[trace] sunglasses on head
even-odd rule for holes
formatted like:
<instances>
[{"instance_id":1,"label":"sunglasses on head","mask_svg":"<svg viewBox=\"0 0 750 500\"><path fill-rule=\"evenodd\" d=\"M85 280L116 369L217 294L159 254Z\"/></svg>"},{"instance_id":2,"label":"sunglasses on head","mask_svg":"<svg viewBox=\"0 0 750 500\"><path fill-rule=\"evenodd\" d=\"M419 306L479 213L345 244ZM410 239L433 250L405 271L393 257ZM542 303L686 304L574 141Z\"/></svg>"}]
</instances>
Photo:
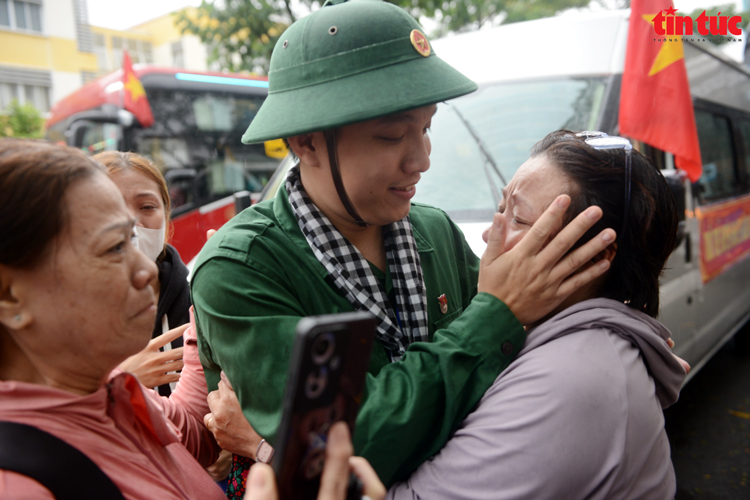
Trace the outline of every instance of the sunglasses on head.
<instances>
[{"instance_id":1,"label":"sunglasses on head","mask_svg":"<svg viewBox=\"0 0 750 500\"><path fill-rule=\"evenodd\" d=\"M617 136L610 136L604 132L596 131L585 131L575 134L577 137L583 139L587 145L597 150L622 149L626 151L625 172L625 201L623 223L622 229L619 235L624 235L627 228L629 209L631 194L631 158L632 144L628 139Z\"/></svg>"}]
</instances>

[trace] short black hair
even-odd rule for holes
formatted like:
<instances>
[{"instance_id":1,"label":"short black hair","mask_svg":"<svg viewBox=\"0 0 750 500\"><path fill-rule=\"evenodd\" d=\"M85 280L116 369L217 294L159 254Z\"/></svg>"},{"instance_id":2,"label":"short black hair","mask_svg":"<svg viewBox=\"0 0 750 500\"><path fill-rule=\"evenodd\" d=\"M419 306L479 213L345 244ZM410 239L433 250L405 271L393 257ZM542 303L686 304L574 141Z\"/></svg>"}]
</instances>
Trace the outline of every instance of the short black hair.
<instances>
[{"instance_id":1,"label":"short black hair","mask_svg":"<svg viewBox=\"0 0 750 500\"><path fill-rule=\"evenodd\" d=\"M598 292L600 296L626 303L630 307L656 318L659 308L659 279L669 256L675 247L678 223L678 214L671 190L661 172L641 153L631 150L631 189L626 234L617 234L617 253L604 283ZM572 183L570 196L572 200L565 217L565 225L591 205L598 205L603 211L603 216L577 243L576 248L590 240L607 227L619 232L623 226L626 200L626 151L622 149L596 150L569 130L558 130L550 134L533 146L530 157L544 155L566 175Z\"/></svg>"}]
</instances>

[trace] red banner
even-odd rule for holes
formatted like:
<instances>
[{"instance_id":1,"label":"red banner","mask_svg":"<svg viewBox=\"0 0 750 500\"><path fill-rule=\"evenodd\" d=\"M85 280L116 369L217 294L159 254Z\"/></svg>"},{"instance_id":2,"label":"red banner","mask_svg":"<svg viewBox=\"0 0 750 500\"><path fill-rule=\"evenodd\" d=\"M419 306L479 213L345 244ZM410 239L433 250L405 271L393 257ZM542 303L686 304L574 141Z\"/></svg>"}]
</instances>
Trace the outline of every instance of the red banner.
<instances>
[{"instance_id":1,"label":"red banner","mask_svg":"<svg viewBox=\"0 0 750 500\"><path fill-rule=\"evenodd\" d=\"M738 199L697 209L696 213L700 226L701 275L704 283L714 278L750 253L750 195Z\"/></svg>"}]
</instances>

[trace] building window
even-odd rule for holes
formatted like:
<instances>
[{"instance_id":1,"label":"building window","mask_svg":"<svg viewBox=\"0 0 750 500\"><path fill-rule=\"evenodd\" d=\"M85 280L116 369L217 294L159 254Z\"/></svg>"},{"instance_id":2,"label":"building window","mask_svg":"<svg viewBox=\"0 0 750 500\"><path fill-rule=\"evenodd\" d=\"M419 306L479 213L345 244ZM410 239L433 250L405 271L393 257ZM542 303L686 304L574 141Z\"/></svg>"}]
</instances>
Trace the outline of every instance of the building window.
<instances>
[{"instance_id":1,"label":"building window","mask_svg":"<svg viewBox=\"0 0 750 500\"><path fill-rule=\"evenodd\" d=\"M151 64L154 62L152 44L149 42L143 42L143 50L145 58L145 62Z\"/></svg>"},{"instance_id":2,"label":"building window","mask_svg":"<svg viewBox=\"0 0 750 500\"><path fill-rule=\"evenodd\" d=\"M41 9L40 5L35 4L31 3L27 3L29 11L29 17L31 24L31 29L35 31L42 32L41 23Z\"/></svg>"},{"instance_id":3,"label":"building window","mask_svg":"<svg viewBox=\"0 0 750 500\"><path fill-rule=\"evenodd\" d=\"M183 51L182 40L172 43L171 47L172 51L172 66L174 67L181 68L185 66L184 61L184 55Z\"/></svg>"},{"instance_id":4,"label":"building window","mask_svg":"<svg viewBox=\"0 0 750 500\"><path fill-rule=\"evenodd\" d=\"M14 0L0 0L0 26L8 27L12 29L33 31L42 33L42 22L41 3L35 0L28 1Z\"/></svg>"},{"instance_id":5,"label":"building window","mask_svg":"<svg viewBox=\"0 0 750 500\"><path fill-rule=\"evenodd\" d=\"M0 83L0 111L6 111L12 101L18 99L18 90L16 84L6 83Z\"/></svg>"},{"instance_id":6,"label":"building window","mask_svg":"<svg viewBox=\"0 0 750 500\"><path fill-rule=\"evenodd\" d=\"M98 33L93 35L94 47L94 54L96 55L97 61L98 71L104 73L112 70L112 66L108 57L107 50L105 43L105 39L104 35Z\"/></svg>"},{"instance_id":7,"label":"building window","mask_svg":"<svg viewBox=\"0 0 750 500\"><path fill-rule=\"evenodd\" d=\"M0 83L0 112L6 112L12 101L15 100L22 104L31 104L41 112L45 113L50 110L49 95L49 88L45 86L33 85L21 85L10 83Z\"/></svg>"},{"instance_id":8,"label":"building window","mask_svg":"<svg viewBox=\"0 0 750 500\"><path fill-rule=\"evenodd\" d=\"M16 27L22 29L28 29L27 24L26 13L26 3L21 1L13 1L14 6L16 21Z\"/></svg>"},{"instance_id":9,"label":"building window","mask_svg":"<svg viewBox=\"0 0 750 500\"><path fill-rule=\"evenodd\" d=\"M0 26L4 26L9 27L10 25L10 18L9 11L8 0L0 0Z\"/></svg>"},{"instance_id":10,"label":"building window","mask_svg":"<svg viewBox=\"0 0 750 500\"><path fill-rule=\"evenodd\" d=\"M93 72L83 71L81 73L82 81L84 85L96 79L97 78L97 74Z\"/></svg>"}]
</instances>

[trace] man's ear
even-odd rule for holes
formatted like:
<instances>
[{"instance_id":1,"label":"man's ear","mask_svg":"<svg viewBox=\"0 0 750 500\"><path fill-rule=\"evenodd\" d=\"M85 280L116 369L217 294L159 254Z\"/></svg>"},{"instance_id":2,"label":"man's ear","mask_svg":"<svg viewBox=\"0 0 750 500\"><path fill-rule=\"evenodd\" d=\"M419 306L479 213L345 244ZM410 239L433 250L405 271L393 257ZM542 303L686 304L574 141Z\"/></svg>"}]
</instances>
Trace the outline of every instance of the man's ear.
<instances>
[{"instance_id":1,"label":"man's ear","mask_svg":"<svg viewBox=\"0 0 750 500\"><path fill-rule=\"evenodd\" d=\"M17 330L24 327L30 323L32 319L30 314L23 312L22 302L18 296L17 291L14 287L14 274L9 267L0 265L0 324L2 324L9 330Z\"/></svg>"},{"instance_id":2,"label":"man's ear","mask_svg":"<svg viewBox=\"0 0 750 500\"><path fill-rule=\"evenodd\" d=\"M592 260L593 263L596 263L604 259L608 260L611 264L616 255L617 249L617 244L618 243L614 242L607 247L596 255Z\"/></svg>"},{"instance_id":3,"label":"man's ear","mask_svg":"<svg viewBox=\"0 0 750 500\"><path fill-rule=\"evenodd\" d=\"M327 153L322 146L325 142L321 133L310 133L286 138L292 150L300 160L300 162L312 167L319 167L321 163L321 154Z\"/></svg>"}]
</instances>

